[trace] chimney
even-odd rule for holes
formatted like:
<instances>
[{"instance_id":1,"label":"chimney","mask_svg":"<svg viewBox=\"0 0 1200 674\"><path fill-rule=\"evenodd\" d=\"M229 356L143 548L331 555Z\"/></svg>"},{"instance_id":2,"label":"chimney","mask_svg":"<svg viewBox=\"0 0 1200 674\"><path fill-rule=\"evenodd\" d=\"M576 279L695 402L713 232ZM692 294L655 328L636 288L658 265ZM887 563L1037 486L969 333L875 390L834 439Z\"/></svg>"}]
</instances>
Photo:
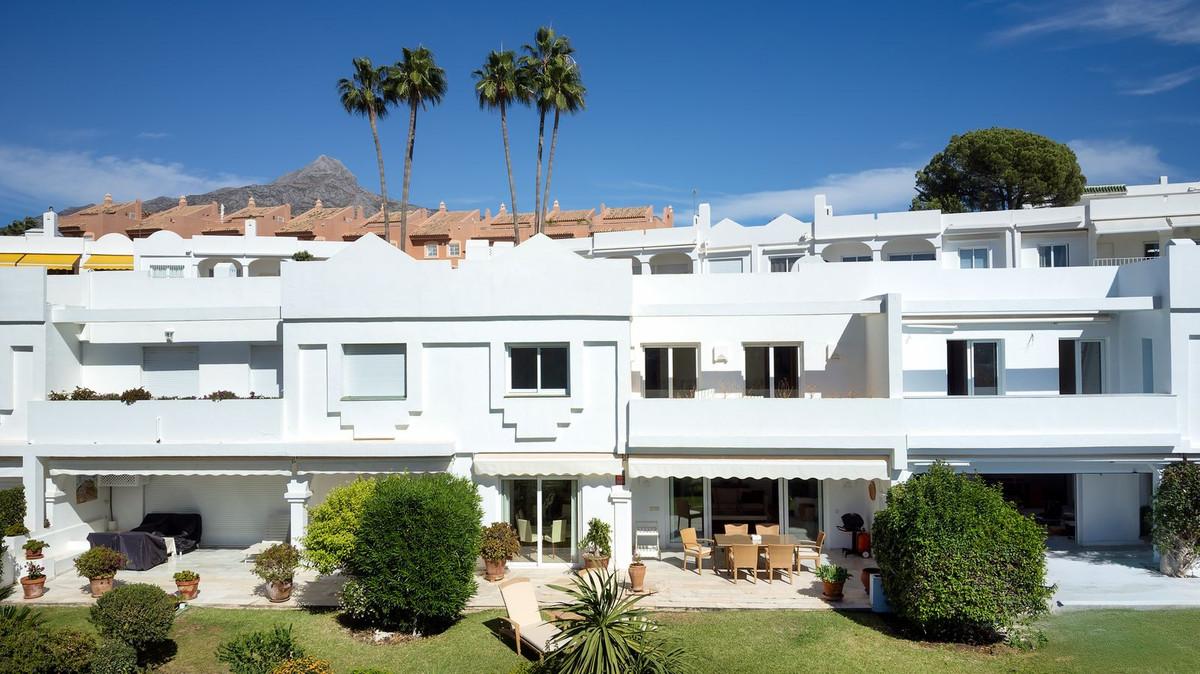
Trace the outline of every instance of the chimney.
<instances>
[{"instance_id":1,"label":"chimney","mask_svg":"<svg viewBox=\"0 0 1200 674\"><path fill-rule=\"evenodd\" d=\"M223 203L219 206L219 223L223 223L225 219L225 207Z\"/></svg>"},{"instance_id":2,"label":"chimney","mask_svg":"<svg viewBox=\"0 0 1200 674\"><path fill-rule=\"evenodd\" d=\"M663 214L663 219L668 227L673 227L673 208L671 205L667 205L664 209Z\"/></svg>"},{"instance_id":3,"label":"chimney","mask_svg":"<svg viewBox=\"0 0 1200 674\"><path fill-rule=\"evenodd\" d=\"M257 236L257 223L255 218L246 218L244 225L244 236L249 237Z\"/></svg>"},{"instance_id":4,"label":"chimney","mask_svg":"<svg viewBox=\"0 0 1200 674\"><path fill-rule=\"evenodd\" d=\"M256 203L254 198L251 194L248 199L247 208L254 208L256 207Z\"/></svg>"},{"instance_id":5,"label":"chimney","mask_svg":"<svg viewBox=\"0 0 1200 674\"><path fill-rule=\"evenodd\" d=\"M1167 185L1168 183L1168 176L1160 176L1159 180L1159 184L1162 185Z\"/></svg>"},{"instance_id":6,"label":"chimney","mask_svg":"<svg viewBox=\"0 0 1200 674\"><path fill-rule=\"evenodd\" d=\"M484 218L485 221L490 221L492 218L490 207L485 209L485 213Z\"/></svg>"},{"instance_id":7,"label":"chimney","mask_svg":"<svg viewBox=\"0 0 1200 674\"><path fill-rule=\"evenodd\" d=\"M181 207L187 206L187 201L185 196L181 195L177 204L180 208Z\"/></svg>"},{"instance_id":8,"label":"chimney","mask_svg":"<svg viewBox=\"0 0 1200 674\"><path fill-rule=\"evenodd\" d=\"M323 203L321 199L317 198L314 205L314 208L318 209L322 209L323 207Z\"/></svg>"},{"instance_id":9,"label":"chimney","mask_svg":"<svg viewBox=\"0 0 1200 674\"><path fill-rule=\"evenodd\" d=\"M443 213L447 211L447 209L446 205L444 201L440 201L438 210Z\"/></svg>"},{"instance_id":10,"label":"chimney","mask_svg":"<svg viewBox=\"0 0 1200 674\"><path fill-rule=\"evenodd\" d=\"M58 214L54 212L53 207L48 207L47 211L43 213L42 219L43 223L42 225L43 235L46 238L53 238L58 236Z\"/></svg>"},{"instance_id":11,"label":"chimney","mask_svg":"<svg viewBox=\"0 0 1200 674\"><path fill-rule=\"evenodd\" d=\"M550 212L557 213L560 209L559 202L556 198L553 202L552 207L552 211Z\"/></svg>"},{"instance_id":12,"label":"chimney","mask_svg":"<svg viewBox=\"0 0 1200 674\"><path fill-rule=\"evenodd\" d=\"M103 201L103 205L106 207L110 207L113 203L113 198L111 193L105 193Z\"/></svg>"},{"instance_id":13,"label":"chimney","mask_svg":"<svg viewBox=\"0 0 1200 674\"><path fill-rule=\"evenodd\" d=\"M499 206L499 209L497 214L498 216L503 215L507 213L506 209L506 205L503 201Z\"/></svg>"}]
</instances>

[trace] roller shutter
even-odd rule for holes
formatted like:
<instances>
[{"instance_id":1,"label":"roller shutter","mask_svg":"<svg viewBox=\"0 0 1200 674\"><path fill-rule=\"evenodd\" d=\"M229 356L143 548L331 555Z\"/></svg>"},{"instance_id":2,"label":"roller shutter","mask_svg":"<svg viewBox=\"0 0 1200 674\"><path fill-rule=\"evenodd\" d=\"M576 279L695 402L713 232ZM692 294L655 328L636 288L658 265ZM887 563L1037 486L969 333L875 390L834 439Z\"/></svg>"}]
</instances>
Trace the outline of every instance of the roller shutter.
<instances>
[{"instance_id":1,"label":"roller shutter","mask_svg":"<svg viewBox=\"0 0 1200 674\"><path fill-rule=\"evenodd\" d=\"M289 520L288 505L284 498L288 478L251 476L236 477L155 476L150 478L145 490L145 512L180 512L201 514L203 526L201 547L244 547L265 540L281 540L286 534Z\"/></svg>"}]
</instances>

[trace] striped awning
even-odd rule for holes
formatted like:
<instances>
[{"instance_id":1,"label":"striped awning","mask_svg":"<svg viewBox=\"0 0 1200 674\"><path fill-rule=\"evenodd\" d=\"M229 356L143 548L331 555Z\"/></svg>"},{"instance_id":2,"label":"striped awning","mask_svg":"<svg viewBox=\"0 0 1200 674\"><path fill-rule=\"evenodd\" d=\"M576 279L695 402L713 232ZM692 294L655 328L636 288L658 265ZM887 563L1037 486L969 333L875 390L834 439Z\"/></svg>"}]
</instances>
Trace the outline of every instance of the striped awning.
<instances>
[{"instance_id":1,"label":"striped awning","mask_svg":"<svg viewBox=\"0 0 1200 674\"><path fill-rule=\"evenodd\" d=\"M692 457L629 457L627 477L665 478L670 477L714 478L791 478L889 480L888 459L871 457L837 458L786 458L764 457L724 458Z\"/></svg>"},{"instance_id":2,"label":"striped awning","mask_svg":"<svg viewBox=\"0 0 1200 674\"><path fill-rule=\"evenodd\" d=\"M337 458L320 457L298 459L296 470L297 474L326 475L356 475L402 473L424 473L445 472L449 469L450 457L424 457L385 459L353 457L349 458Z\"/></svg>"},{"instance_id":3,"label":"striped awning","mask_svg":"<svg viewBox=\"0 0 1200 674\"><path fill-rule=\"evenodd\" d=\"M574 476L597 475L617 475L622 473L622 460L612 454L586 453L496 453L494 454L475 454L473 462L474 472L478 475L511 476Z\"/></svg>"},{"instance_id":4,"label":"striped awning","mask_svg":"<svg viewBox=\"0 0 1200 674\"><path fill-rule=\"evenodd\" d=\"M134 260L132 255L95 254L88 256L81 268L95 270L134 270Z\"/></svg>"},{"instance_id":5,"label":"striped awning","mask_svg":"<svg viewBox=\"0 0 1200 674\"><path fill-rule=\"evenodd\" d=\"M0 267L9 267L16 266L17 261L24 255L21 253L0 253Z\"/></svg>"},{"instance_id":6,"label":"striped awning","mask_svg":"<svg viewBox=\"0 0 1200 674\"><path fill-rule=\"evenodd\" d=\"M44 254L31 253L23 255L16 263L16 266L40 266L52 270L69 270L73 269L81 256L78 254Z\"/></svg>"},{"instance_id":7,"label":"striped awning","mask_svg":"<svg viewBox=\"0 0 1200 674\"><path fill-rule=\"evenodd\" d=\"M162 457L116 457L108 459L90 457L86 458L74 458L52 459L48 467L50 476L65 475L120 475L143 476L269 476L286 477L292 475L290 459L252 459L217 457L206 459L197 459Z\"/></svg>"}]
</instances>

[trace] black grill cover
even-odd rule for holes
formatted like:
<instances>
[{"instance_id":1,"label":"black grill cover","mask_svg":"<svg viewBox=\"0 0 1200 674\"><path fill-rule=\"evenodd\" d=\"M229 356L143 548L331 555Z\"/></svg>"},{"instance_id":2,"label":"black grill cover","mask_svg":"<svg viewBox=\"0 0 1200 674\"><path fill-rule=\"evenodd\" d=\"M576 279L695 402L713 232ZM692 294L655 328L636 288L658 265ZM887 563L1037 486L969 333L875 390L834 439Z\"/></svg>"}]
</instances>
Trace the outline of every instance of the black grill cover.
<instances>
[{"instance_id":1,"label":"black grill cover","mask_svg":"<svg viewBox=\"0 0 1200 674\"><path fill-rule=\"evenodd\" d=\"M842 527L839 527L844 531L859 531L863 529L865 522L862 516L856 513L847 513L842 515Z\"/></svg>"}]
</instances>

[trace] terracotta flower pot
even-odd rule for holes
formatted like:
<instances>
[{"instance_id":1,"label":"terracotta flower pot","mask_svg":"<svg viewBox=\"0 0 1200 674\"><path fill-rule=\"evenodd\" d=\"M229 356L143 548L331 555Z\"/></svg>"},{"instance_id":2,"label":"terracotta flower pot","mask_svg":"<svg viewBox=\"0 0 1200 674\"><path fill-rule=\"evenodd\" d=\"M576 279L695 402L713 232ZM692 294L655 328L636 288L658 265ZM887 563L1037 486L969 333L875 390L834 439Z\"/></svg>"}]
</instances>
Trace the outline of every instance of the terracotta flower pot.
<instances>
[{"instance_id":1,"label":"terracotta flower pot","mask_svg":"<svg viewBox=\"0 0 1200 674\"><path fill-rule=\"evenodd\" d=\"M865 567L860 574L860 579L863 586L864 590L869 592L871 575L880 573L880 569L873 567Z\"/></svg>"},{"instance_id":2,"label":"terracotta flower pot","mask_svg":"<svg viewBox=\"0 0 1200 674\"><path fill-rule=\"evenodd\" d=\"M273 581L266 584L266 593L270 602L275 603L281 603L289 600L291 596L293 587L292 581Z\"/></svg>"},{"instance_id":3,"label":"terracotta flower pot","mask_svg":"<svg viewBox=\"0 0 1200 674\"><path fill-rule=\"evenodd\" d=\"M97 598L112 590L114 585L114 576L108 576L110 577L94 578L89 579L90 591L92 597Z\"/></svg>"},{"instance_id":4,"label":"terracotta flower pot","mask_svg":"<svg viewBox=\"0 0 1200 674\"><path fill-rule=\"evenodd\" d=\"M186 600L194 599L197 595L199 590L198 588L200 580L198 577L196 580L190 581L176 581L176 585L181 599Z\"/></svg>"},{"instance_id":5,"label":"terracotta flower pot","mask_svg":"<svg viewBox=\"0 0 1200 674\"><path fill-rule=\"evenodd\" d=\"M606 556L600 556L584 555L584 569L607 569L610 557Z\"/></svg>"},{"instance_id":6,"label":"terracotta flower pot","mask_svg":"<svg viewBox=\"0 0 1200 674\"><path fill-rule=\"evenodd\" d=\"M502 581L505 575L507 560L489 560L485 559L485 579L490 582Z\"/></svg>"},{"instance_id":7,"label":"terracotta flower pot","mask_svg":"<svg viewBox=\"0 0 1200 674\"><path fill-rule=\"evenodd\" d=\"M647 570L645 564L631 564L628 568L628 573L632 592L644 592L644 582Z\"/></svg>"},{"instance_id":8,"label":"terracotta flower pot","mask_svg":"<svg viewBox=\"0 0 1200 674\"><path fill-rule=\"evenodd\" d=\"M24 577L20 579L24 595L24 599L35 599L41 597L44 593L44 586L46 579L45 577L34 579Z\"/></svg>"},{"instance_id":9,"label":"terracotta flower pot","mask_svg":"<svg viewBox=\"0 0 1200 674\"><path fill-rule=\"evenodd\" d=\"M24 558L27 560L38 560L44 558L44 553L40 551L34 552L26 549Z\"/></svg>"},{"instance_id":10,"label":"terracotta flower pot","mask_svg":"<svg viewBox=\"0 0 1200 674\"><path fill-rule=\"evenodd\" d=\"M823 598L830 601L839 601L843 599L843 593L844 581L836 582L823 581Z\"/></svg>"}]
</instances>

